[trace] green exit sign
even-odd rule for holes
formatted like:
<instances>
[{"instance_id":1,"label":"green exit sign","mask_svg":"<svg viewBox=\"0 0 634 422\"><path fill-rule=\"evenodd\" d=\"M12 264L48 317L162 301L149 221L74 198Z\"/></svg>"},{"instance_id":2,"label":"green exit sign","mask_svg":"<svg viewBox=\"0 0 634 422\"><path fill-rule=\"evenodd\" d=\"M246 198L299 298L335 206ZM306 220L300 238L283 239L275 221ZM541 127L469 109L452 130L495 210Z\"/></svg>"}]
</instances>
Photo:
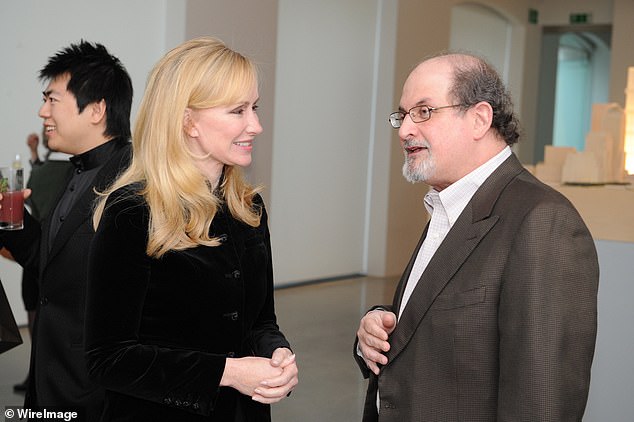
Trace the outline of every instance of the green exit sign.
<instances>
[{"instance_id":1,"label":"green exit sign","mask_svg":"<svg viewBox=\"0 0 634 422\"><path fill-rule=\"evenodd\" d=\"M528 12L528 22L532 24L537 24L538 22L538 10L530 8Z\"/></svg>"},{"instance_id":2,"label":"green exit sign","mask_svg":"<svg viewBox=\"0 0 634 422\"><path fill-rule=\"evenodd\" d=\"M571 25L572 24L586 24L591 23L591 17L592 17L590 13L571 13L569 17Z\"/></svg>"}]
</instances>

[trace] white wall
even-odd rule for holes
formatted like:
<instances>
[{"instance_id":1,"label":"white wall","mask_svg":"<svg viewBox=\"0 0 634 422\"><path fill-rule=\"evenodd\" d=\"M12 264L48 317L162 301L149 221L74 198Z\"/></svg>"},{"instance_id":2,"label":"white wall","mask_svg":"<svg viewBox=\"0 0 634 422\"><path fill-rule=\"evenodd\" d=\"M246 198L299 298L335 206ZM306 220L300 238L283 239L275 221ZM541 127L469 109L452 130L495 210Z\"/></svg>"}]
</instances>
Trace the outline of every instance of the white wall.
<instances>
[{"instance_id":1,"label":"white wall","mask_svg":"<svg viewBox=\"0 0 634 422\"><path fill-rule=\"evenodd\" d=\"M625 107L625 96L624 92L627 84L627 67L634 65L634 48L632 48L632 23L634 20L634 1L630 0L613 0L613 14L612 23L613 27L611 53L610 82L610 90L609 101L618 103Z\"/></svg>"},{"instance_id":2,"label":"white wall","mask_svg":"<svg viewBox=\"0 0 634 422\"><path fill-rule=\"evenodd\" d=\"M215 36L224 41L227 45L252 59L258 64L260 80L259 93L260 97L258 113L263 130L254 143L253 158L251 165L245 171L248 180L252 183L265 186L262 195L266 204L270 207L269 198L271 187L271 169L273 138L273 114L275 99L275 86L278 0L259 0L249 2L249 7L244 7L244 2L220 0L187 0L185 15L185 38L189 39L200 36Z\"/></svg>"},{"instance_id":3,"label":"white wall","mask_svg":"<svg viewBox=\"0 0 634 422\"><path fill-rule=\"evenodd\" d=\"M271 222L276 278L280 284L363 272L364 235L366 216L366 185L373 113L376 28L378 2L363 0L338 1L280 0L279 4L271 202ZM391 102L390 98L379 101Z\"/></svg>"},{"instance_id":4,"label":"white wall","mask_svg":"<svg viewBox=\"0 0 634 422\"><path fill-rule=\"evenodd\" d=\"M492 9L482 5L473 3L467 3L454 6L451 13L451 26L450 49L466 50L481 55L494 65L506 84L508 84L512 29L510 21Z\"/></svg>"},{"instance_id":5,"label":"white wall","mask_svg":"<svg viewBox=\"0 0 634 422\"><path fill-rule=\"evenodd\" d=\"M171 17L166 16L166 0L110 0L106 2L69 0L58 0L54 3L42 0L27 0L23 1L3 1L0 5L0 48L3 58L0 70L0 113L4 133L0 138L0 163L8 164L17 152L21 154L24 165L28 169L28 149L26 145L26 135L31 132L40 132L42 121L37 115L42 99L42 91L45 86L38 81L37 74L49 57L62 48L81 39L104 44L110 52L121 59L132 78L134 89L133 116L135 114L144 89L146 77L151 67L164 52L168 21ZM24 324L26 319L20 293L21 268L16 264L0 257L0 276L19 324ZM180 1L170 0L172 10L176 10Z\"/></svg>"},{"instance_id":6,"label":"white wall","mask_svg":"<svg viewBox=\"0 0 634 422\"><path fill-rule=\"evenodd\" d=\"M140 101L148 71L164 50L166 33L166 0L113 0L106 2L67 0L56 1L54 8L47 0L29 0L18 2L2 2L0 9L0 48L5 59L0 67L0 80L2 84L2 100L0 104L0 114L4 120L4 135L0 140L0 146L10 146L25 156L28 151L25 142L27 134L32 131L40 131L41 121L37 114L41 102L43 85L37 79L38 72L50 56L62 48L81 39L102 43L123 62L132 78L135 91L133 110L134 115ZM6 162L11 154L0 153L0 162Z\"/></svg>"}]
</instances>

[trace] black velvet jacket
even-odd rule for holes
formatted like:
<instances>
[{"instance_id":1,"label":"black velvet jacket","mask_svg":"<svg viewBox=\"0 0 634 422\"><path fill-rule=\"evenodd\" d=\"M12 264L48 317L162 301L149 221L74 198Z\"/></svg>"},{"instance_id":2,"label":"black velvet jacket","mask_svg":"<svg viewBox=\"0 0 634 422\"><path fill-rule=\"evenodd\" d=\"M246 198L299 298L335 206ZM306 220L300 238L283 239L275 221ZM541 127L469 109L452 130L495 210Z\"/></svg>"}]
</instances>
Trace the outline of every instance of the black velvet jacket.
<instances>
[{"instance_id":1,"label":"black velvet jacket","mask_svg":"<svg viewBox=\"0 0 634 422\"><path fill-rule=\"evenodd\" d=\"M198 247L182 251L171 251L158 260L145 255L149 210L143 199L129 186L111 194L90 250L86 324L86 353L90 377L107 388L103 421L265 421L270 420L270 407L256 402L232 389L219 386L227 357L260 356L269 357L277 347L290 347L277 325L274 307L271 252L266 210L260 197L256 196L256 203L262 210L261 226L253 228L234 219L225 207L214 217L211 232L223 239L222 245L215 247Z\"/></svg>"}]
</instances>

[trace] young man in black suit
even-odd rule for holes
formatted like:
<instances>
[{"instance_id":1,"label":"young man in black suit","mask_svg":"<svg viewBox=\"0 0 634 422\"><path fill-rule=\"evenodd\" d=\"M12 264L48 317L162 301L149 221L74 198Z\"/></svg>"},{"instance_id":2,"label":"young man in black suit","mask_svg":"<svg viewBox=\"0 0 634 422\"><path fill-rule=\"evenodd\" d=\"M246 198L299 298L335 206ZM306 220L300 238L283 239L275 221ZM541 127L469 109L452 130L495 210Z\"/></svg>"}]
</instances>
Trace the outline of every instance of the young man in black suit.
<instances>
[{"instance_id":1,"label":"young man in black suit","mask_svg":"<svg viewBox=\"0 0 634 422\"><path fill-rule=\"evenodd\" d=\"M133 91L131 80L123 64L102 45L82 41L64 48L50 58L39 74L41 80L48 83L43 93L43 104L39 111L50 148L70 154L74 169L54 208L41 224L26 211L23 230L0 233L0 243L7 248L20 265L38 273L40 294L34 326L28 387L24 406L29 409L48 408L78 410L84 421L98 421L103 405L103 389L89 381L84 356L83 338L84 306L88 251L93 235L91 213L96 191L102 191L127 164L130 158L130 115Z\"/></svg>"}]
</instances>

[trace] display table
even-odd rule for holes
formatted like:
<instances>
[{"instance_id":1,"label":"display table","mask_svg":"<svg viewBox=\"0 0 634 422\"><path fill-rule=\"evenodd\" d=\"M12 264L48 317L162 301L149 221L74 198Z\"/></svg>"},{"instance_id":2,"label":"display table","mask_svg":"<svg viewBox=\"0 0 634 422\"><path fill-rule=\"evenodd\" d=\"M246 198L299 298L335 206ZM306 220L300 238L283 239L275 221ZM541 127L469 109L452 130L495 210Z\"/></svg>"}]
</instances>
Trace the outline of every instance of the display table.
<instances>
[{"instance_id":1,"label":"display table","mask_svg":"<svg viewBox=\"0 0 634 422\"><path fill-rule=\"evenodd\" d=\"M634 242L634 185L575 186L550 183L550 185L568 198L578 210L595 240L607 240L629 242Z\"/></svg>"}]
</instances>

